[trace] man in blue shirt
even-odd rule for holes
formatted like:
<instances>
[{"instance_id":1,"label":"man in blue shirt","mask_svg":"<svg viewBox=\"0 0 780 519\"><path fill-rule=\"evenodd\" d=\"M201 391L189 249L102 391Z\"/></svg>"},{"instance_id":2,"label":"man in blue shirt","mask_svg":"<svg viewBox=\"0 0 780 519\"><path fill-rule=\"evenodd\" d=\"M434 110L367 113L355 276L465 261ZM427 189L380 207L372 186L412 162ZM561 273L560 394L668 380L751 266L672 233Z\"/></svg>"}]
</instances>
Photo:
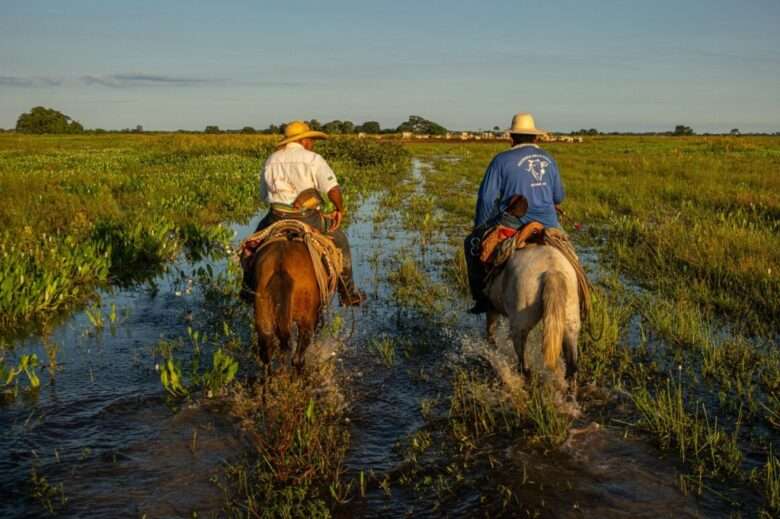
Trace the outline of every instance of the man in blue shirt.
<instances>
[{"instance_id":1,"label":"man in blue shirt","mask_svg":"<svg viewBox=\"0 0 780 519\"><path fill-rule=\"evenodd\" d=\"M538 137L546 132L535 127L533 116L528 113L519 113L514 116L509 132L512 139L512 147L493 158L484 175L479 191L473 231L466 241L466 257L469 269L470 288L476 304L470 311L474 313L483 313L490 309L490 304L482 292L486 267L479 261L481 239L486 230L497 224L518 229L532 222L538 222L547 227L560 227L556 207L564 200L564 191L555 160L536 144ZM528 208L525 214L518 217L507 211L509 204L519 194L527 200Z\"/></svg>"}]
</instances>

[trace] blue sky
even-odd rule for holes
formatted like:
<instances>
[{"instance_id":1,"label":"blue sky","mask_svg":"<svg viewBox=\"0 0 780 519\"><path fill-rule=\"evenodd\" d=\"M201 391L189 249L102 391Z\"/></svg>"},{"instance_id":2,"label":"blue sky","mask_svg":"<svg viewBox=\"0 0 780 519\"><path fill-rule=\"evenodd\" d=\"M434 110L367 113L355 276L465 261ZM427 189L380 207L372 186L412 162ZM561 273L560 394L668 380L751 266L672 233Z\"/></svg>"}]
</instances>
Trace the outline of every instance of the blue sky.
<instances>
[{"instance_id":1,"label":"blue sky","mask_svg":"<svg viewBox=\"0 0 780 519\"><path fill-rule=\"evenodd\" d=\"M593 127L603 130L667 130L684 123L699 131L780 131L780 3L776 0L739 2L715 0L562 2L478 1L272 1L73 1L0 0L0 127L13 127L19 114L36 105L55 107L90 127L119 128L141 124L147 129L201 129L209 123L225 128L258 127L295 118L374 120L393 127L412 114L422 115L455 129L506 127L515 111L533 111L540 127L561 131Z\"/></svg>"}]
</instances>

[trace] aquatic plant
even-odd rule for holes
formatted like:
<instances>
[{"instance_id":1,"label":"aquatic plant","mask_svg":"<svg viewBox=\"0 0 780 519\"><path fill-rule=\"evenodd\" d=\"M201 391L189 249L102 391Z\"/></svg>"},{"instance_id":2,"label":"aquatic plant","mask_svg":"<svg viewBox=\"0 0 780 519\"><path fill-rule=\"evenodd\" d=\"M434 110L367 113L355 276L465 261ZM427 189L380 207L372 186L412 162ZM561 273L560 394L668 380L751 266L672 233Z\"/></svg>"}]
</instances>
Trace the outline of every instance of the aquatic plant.
<instances>
[{"instance_id":1,"label":"aquatic plant","mask_svg":"<svg viewBox=\"0 0 780 519\"><path fill-rule=\"evenodd\" d=\"M232 413L239 419L255 450L251 458L230 465L227 470L229 485L226 489L229 513L238 517L330 517L330 510L335 504L345 501L352 491L352 483L345 481L343 463L349 444L349 432L339 425L340 410L336 404L317 389L324 374L316 370L307 380L287 372L276 373L261 386L238 388L232 401Z\"/></svg>"},{"instance_id":2,"label":"aquatic plant","mask_svg":"<svg viewBox=\"0 0 780 519\"><path fill-rule=\"evenodd\" d=\"M692 414L684 403L684 392L681 383L673 383L669 378L665 387L659 388L654 397L645 387L631 394L633 400L642 417L638 425L643 429L653 434L663 449L676 448L682 460L703 464L715 474L726 476L738 474L742 457L738 442L740 420L731 434L718 425L717 418L711 418L704 405L696 402Z\"/></svg>"},{"instance_id":3,"label":"aquatic plant","mask_svg":"<svg viewBox=\"0 0 780 519\"><path fill-rule=\"evenodd\" d=\"M28 382L30 390L37 390L40 385L40 380L36 371L39 366L38 356L34 353L20 356L16 367L7 368L4 363L4 359L0 356L0 388L0 396L9 396L14 397L18 394L19 388L18 382L20 375L24 374Z\"/></svg>"},{"instance_id":4,"label":"aquatic plant","mask_svg":"<svg viewBox=\"0 0 780 519\"><path fill-rule=\"evenodd\" d=\"M385 336L385 337L373 339L369 344L369 349L376 353L383 363L388 367L392 367L395 363L395 356L396 348L395 344L391 338Z\"/></svg>"}]
</instances>

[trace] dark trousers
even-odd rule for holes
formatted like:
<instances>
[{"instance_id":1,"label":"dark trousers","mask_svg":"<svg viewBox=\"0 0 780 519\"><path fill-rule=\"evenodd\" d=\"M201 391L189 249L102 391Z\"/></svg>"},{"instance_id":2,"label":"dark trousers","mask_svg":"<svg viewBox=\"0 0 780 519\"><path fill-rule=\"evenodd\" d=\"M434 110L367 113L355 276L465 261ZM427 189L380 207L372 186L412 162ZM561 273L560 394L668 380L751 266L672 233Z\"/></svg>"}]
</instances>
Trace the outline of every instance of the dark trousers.
<instances>
[{"instance_id":1,"label":"dark trousers","mask_svg":"<svg viewBox=\"0 0 780 519\"><path fill-rule=\"evenodd\" d=\"M473 299L477 302L488 300L483 293L484 283L487 273L485 266L479 259L481 251L481 239L484 229L474 229L467 237L464 242L464 250L468 273L469 285Z\"/></svg>"},{"instance_id":2,"label":"dark trousers","mask_svg":"<svg viewBox=\"0 0 780 519\"><path fill-rule=\"evenodd\" d=\"M280 214L270 210L266 215L259 223L255 232L265 229L274 223L284 219L293 219L301 221L309 225L315 229L326 234L331 238L338 249L342 252L343 262L343 266L341 276L344 284L339 283L339 289L340 295L353 295L355 290L352 265L351 252L347 237L344 232L340 229L333 231L328 231L326 223L320 212L314 211L303 213ZM246 270L244 278L245 284L251 283L251 272Z\"/></svg>"}]
</instances>

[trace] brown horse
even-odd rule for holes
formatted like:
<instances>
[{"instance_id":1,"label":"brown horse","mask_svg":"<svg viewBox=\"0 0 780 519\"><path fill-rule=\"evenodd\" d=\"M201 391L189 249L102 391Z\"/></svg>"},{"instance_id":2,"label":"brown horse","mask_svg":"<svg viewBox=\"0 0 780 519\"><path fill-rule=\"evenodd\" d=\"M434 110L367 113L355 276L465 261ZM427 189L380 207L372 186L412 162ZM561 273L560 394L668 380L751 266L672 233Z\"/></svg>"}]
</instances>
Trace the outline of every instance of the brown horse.
<instances>
[{"instance_id":1,"label":"brown horse","mask_svg":"<svg viewBox=\"0 0 780 519\"><path fill-rule=\"evenodd\" d=\"M311 342L321 314L321 303L319 290L311 257L305 244L300 241L281 240L270 244L260 252L253 269L255 284L254 292L255 324L258 337L258 352L261 359L268 369L277 344L284 352L289 350L294 330L297 330L296 346L292 359L292 363L299 373L303 371L305 352Z\"/></svg>"}]
</instances>

